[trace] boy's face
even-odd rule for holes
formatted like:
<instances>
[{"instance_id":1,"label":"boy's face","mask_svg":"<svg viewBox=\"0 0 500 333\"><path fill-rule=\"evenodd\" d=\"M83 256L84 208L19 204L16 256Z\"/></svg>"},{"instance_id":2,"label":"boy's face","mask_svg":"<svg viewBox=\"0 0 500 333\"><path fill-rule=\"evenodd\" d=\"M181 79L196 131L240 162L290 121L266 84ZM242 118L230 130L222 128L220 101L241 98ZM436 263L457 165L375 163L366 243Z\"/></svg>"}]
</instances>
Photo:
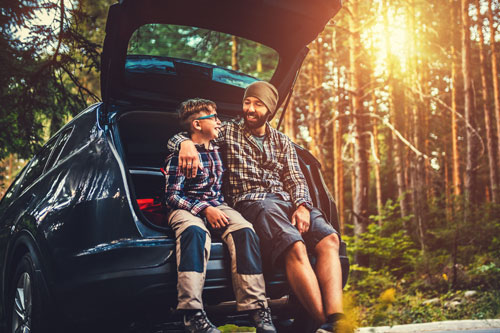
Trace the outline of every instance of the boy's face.
<instances>
[{"instance_id":1,"label":"boy's face","mask_svg":"<svg viewBox=\"0 0 500 333\"><path fill-rule=\"evenodd\" d=\"M220 130L221 125L221 121L217 116L216 110L211 106L209 106L209 112L201 112L199 116L194 121L193 119L194 125L193 123L195 129L200 131L200 132L205 138L209 140L213 140L217 138Z\"/></svg>"},{"instance_id":2,"label":"boy's face","mask_svg":"<svg viewBox=\"0 0 500 333\"><path fill-rule=\"evenodd\" d=\"M259 99L255 97L248 97L243 101L243 105L244 121L248 128L253 129L259 128L263 126L266 122L268 120L269 116L268 110L264 103Z\"/></svg>"}]
</instances>

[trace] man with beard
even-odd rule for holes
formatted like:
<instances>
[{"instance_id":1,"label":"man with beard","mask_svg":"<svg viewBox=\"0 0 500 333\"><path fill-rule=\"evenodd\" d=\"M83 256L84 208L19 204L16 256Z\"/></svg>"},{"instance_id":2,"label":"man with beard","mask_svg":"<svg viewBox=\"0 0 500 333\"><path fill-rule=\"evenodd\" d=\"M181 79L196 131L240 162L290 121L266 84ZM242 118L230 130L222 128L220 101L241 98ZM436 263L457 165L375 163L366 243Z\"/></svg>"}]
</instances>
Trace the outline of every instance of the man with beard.
<instances>
[{"instance_id":1,"label":"man with beard","mask_svg":"<svg viewBox=\"0 0 500 333\"><path fill-rule=\"evenodd\" d=\"M284 263L287 279L293 291L304 307L321 326L317 332L345 332L348 325L343 314L341 267L339 257L339 235L319 210L313 207L307 184L298 162L298 158L292 142L287 136L271 127L267 121L276 108L279 94L274 86L264 81L253 82L246 90L243 99L243 121L224 123L216 143L223 148L228 175L227 196L234 206L248 221L252 222L261 242L261 253L269 254L270 263L273 267ZM178 134L169 140L168 147L171 151L179 150L179 165L188 176L195 176L199 163L198 154L192 142L184 134ZM308 250L315 254L317 260L314 271L308 257Z\"/></svg>"}]
</instances>

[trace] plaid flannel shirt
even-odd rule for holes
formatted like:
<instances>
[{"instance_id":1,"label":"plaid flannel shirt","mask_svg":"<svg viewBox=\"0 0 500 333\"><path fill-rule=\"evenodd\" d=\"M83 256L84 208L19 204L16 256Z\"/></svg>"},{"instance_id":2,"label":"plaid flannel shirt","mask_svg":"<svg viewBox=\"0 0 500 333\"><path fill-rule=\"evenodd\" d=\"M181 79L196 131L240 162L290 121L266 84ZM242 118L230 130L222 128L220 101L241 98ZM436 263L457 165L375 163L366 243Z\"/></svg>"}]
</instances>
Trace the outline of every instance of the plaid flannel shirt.
<instances>
[{"instance_id":1,"label":"plaid flannel shirt","mask_svg":"<svg viewBox=\"0 0 500 333\"><path fill-rule=\"evenodd\" d=\"M297 155L291 140L284 134L266 124L266 136L263 144L265 148L261 151L250 131L244 125L244 121L224 122L216 142L224 152L225 164L228 171L228 183L225 187L227 195L233 205L244 200L265 200L269 193L279 194L285 201L290 201L297 207L304 203L309 209L313 206L305 178L300 168ZM172 151L178 151L182 142L189 139L186 133L178 133L168 141L168 149Z\"/></svg>"},{"instance_id":2,"label":"plaid flannel shirt","mask_svg":"<svg viewBox=\"0 0 500 333\"><path fill-rule=\"evenodd\" d=\"M198 169L197 174L195 178L186 178L179 167L178 152L170 155L166 158L165 174L166 186L165 190L166 196L165 198L167 206L172 209L182 209L190 211L194 215L198 215L201 211L210 206L216 207L220 205L224 202L224 198L222 194L222 179L224 168L218 147L211 144L208 150L202 145L196 145L203 168L203 170Z\"/></svg>"}]
</instances>

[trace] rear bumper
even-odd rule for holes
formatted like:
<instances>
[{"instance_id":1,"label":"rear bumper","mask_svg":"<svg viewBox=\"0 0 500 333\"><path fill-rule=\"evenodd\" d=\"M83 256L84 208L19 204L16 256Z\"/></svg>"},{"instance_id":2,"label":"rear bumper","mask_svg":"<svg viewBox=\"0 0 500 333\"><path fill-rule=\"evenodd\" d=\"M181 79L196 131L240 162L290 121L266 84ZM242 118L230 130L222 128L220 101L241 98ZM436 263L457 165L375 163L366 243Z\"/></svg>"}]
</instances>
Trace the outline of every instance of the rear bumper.
<instances>
[{"instance_id":1,"label":"rear bumper","mask_svg":"<svg viewBox=\"0 0 500 333\"><path fill-rule=\"evenodd\" d=\"M58 281L52 289L56 306L63 315L71 321L87 321L112 316L143 316L167 318L175 308L177 301L177 270L175 260L175 241L170 238L153 239L125 240L92 248L60 261L65 266L58 271ZM208 309L220 307L220 311L237 312L233 303L224 303L235 299L231 282L229 253L221 242L213 242L204 287L203 299ZM283 270L270 272L269 268L265 273L267 297L273 300L281 299L277 304L274 300L271 305L286 315L289 305L280 298L291 293ZM340 256L343 272L343 283L346 283L350 264L345 254L345 244L342 243Z\"/></svg>"},{"instance_id":2,"label":"rear bumper","mask_svg":"<svg viewBox=\"0 0 500 333\"><path fill-rule=\"evenodd\" d=\"M141 240L135 243L130 241L118 242L112 246L102 245L97 249L84 251L66 260L65 267L58 272L59 280L54 287L55 302L60 312L72 322L87 321L112 316L142 316L146 314L151 317L167 317L177 304L177 270L175 260L175 242L169 238L152 240ZM212 306L235 299L232 287L229 255L223 244L213 242L204 287L203 299L207 306ZM279 298L290 291L283 273L266 274L266 288L268 297Z\"/></svg>"}]
</instances>

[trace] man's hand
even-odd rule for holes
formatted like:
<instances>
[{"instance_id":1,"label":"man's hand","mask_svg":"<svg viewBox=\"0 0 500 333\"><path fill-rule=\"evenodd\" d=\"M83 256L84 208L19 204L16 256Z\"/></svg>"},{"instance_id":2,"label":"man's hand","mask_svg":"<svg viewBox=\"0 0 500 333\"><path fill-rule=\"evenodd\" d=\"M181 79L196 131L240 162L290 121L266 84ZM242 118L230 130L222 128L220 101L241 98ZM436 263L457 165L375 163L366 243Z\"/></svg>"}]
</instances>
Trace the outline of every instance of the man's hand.
<instances>
[{"instance_id":1,"label":"man's hand","mask_svg":"<svg viewBox=\"0 0 500 333\"><path fill-rule=\"evenodd\" d=\"M187 140L180 143L179 158L179 166L186 177L187 178L192 178L196 177L197 171L198 168L202 169L199 158L198 152L194 144L191 140Z\"/></svg>"},{"instance_id":2,"label":"man's hand","mask_svg":"<svg viewBox=\"0 0 500 333\"><path fill-rule=\"evenodd\" d=\"M310 211L305 207L301 205L296 210L293 214L292 217L291 221L292 225L296 226L296 227L301 234L302 234L308 231L310 226Z\"/></svg>"},{"instance_id":3,"label":"man's hand","mask_svg":"<svg viewBox=\"0 0 500 333\"><path fill-rule=\"evenodd\" d=\"M202 212L202 213L206 218L209 224L215 229L223 228L229 224L229 219L227 215L221 210L215 207L210 206L210 207L205 208Z\"/></svg>"}]
</instances>

